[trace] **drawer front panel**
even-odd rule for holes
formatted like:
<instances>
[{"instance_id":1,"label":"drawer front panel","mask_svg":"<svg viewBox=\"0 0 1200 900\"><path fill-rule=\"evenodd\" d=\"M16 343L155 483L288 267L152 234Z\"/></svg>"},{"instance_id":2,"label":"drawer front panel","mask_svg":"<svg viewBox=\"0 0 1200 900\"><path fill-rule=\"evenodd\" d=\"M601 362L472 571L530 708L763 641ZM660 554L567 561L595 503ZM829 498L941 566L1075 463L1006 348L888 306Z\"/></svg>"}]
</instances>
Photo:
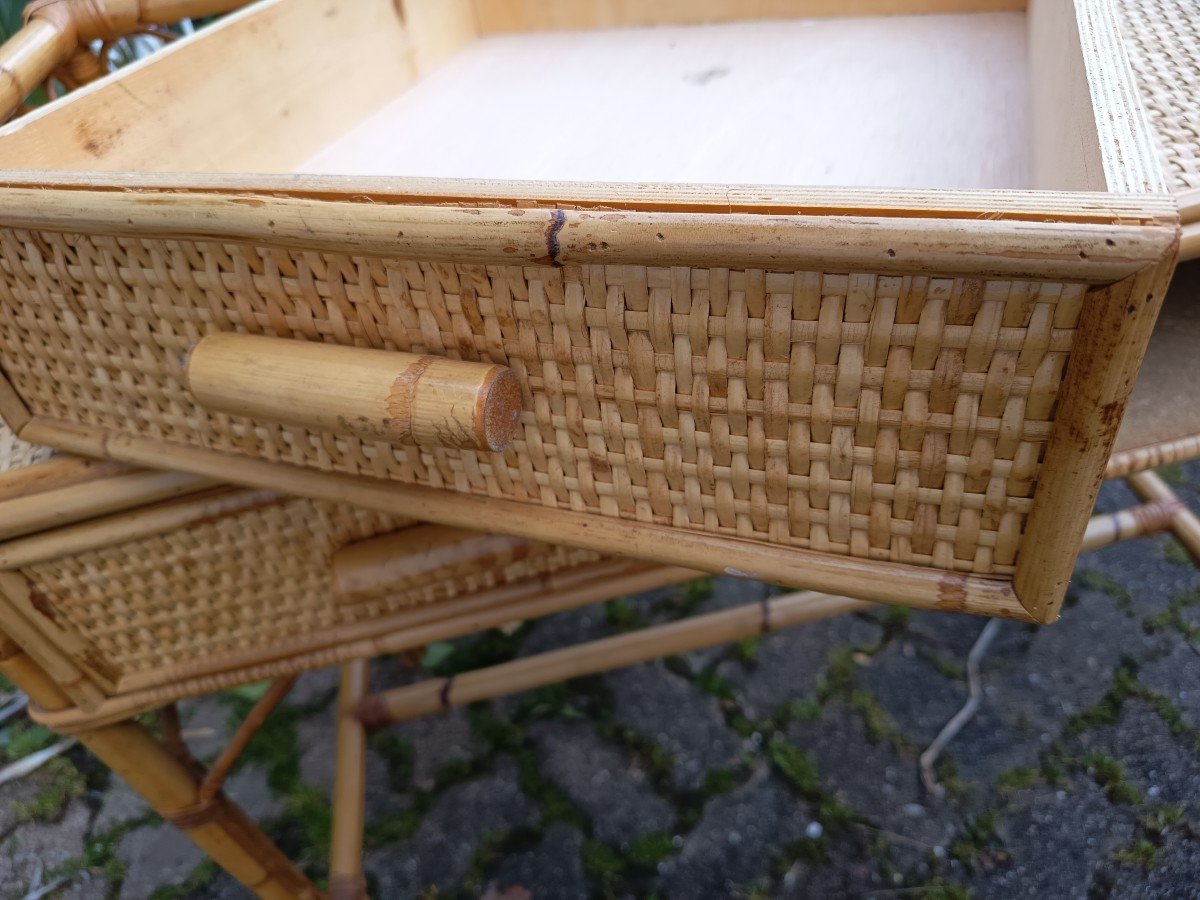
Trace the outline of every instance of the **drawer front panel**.
<instances>
[{"instance_id":1,"label":"drawer front panel","mask_svg":"<svg viewBox=\"0 0 1200 900\"><path fill-rule=\"evenodd\" d=\"M1078 284L969 278L630 266L490 266L414 262L227 244L6 232L0 310L0 338L6 373L34 414L320 468L369 475L813 550L994 575L1010 575L1086 288ZM199 337L221 329L497 362L516 371L524 393L523 435L504 455L462 450L419 450L203 412L185 388L181 362Z\"/></svg>"},{"instance_id":2,"label":"drawer front panel","mask_svg":"<svg viewBox=\"0 0 1200 900\"><path fill-rule=\"evenodd\" d=\"M33 414L304 465L838 554L1000 576L1011 575L1086 289L1076 283L851 273L639 266L490 266L395 260L212 242L99 237L4 231L0 307L0 357L13 384ZM238 331L499 363L510 366L521 381L525 407L520 438L503 454L397 446L207 413L190 396L183 378L184 357L200 336L216 331Z\"/></svg>"}]
</instances>

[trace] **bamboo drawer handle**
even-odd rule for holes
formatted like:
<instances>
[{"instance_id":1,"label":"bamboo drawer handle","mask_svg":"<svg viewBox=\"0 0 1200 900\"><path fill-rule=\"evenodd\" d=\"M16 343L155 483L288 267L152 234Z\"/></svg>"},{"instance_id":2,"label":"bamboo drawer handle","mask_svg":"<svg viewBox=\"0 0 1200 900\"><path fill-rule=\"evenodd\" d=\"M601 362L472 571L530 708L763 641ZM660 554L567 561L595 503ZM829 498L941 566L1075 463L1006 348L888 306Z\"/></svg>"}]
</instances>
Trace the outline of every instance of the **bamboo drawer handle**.
<instances>
[{"instance_id":1,"label":"bamboo drawer handle","mask_svg":"<svg viewBox=\"0 0 1200 900\"><path fill-rule=\"evenodd\" d=\"M514 373L504 366L403 353L241 334L221 333L205 336L193 348L185 364L187 384L198 403L207 410L315 430L351 434L369 440L432 447L503 451L518 433L521 404L520 385Z\"/></svg>"}]
</instances>

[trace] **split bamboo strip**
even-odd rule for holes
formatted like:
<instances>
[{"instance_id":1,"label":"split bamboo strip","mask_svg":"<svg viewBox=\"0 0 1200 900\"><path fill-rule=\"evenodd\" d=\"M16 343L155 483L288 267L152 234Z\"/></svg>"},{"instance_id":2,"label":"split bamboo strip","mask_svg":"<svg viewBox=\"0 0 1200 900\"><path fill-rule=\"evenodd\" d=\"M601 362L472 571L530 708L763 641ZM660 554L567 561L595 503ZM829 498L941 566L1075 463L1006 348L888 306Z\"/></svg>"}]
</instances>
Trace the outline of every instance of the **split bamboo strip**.
<instances>
[{"instance_id":1,"label":"split bamboo strip","mask_svg":"<svg viewBox=\"0 0 1200 900\"><path fill-rule=\"evenodd\" d=\"M9 469L0 473L0 504L36 494L65 489L78 485L83 485L136 471L135 467L110 460L98 460L75 456L60 455L40 461L36 464Z\"/></svg>"},{"instance_id":2,"label":"split bamboo strip","mask_svg":"<svg viewBox=\"0 0 1200 900\"><path fill-rule=\"evenodd\" d=\"M1170 530L1196 563L1200 566L1200 519L1183 504L1175 493L1158 474L1152 471L1145 471L1131 474L1127 480L1134 492L1144 501L1165 504L1176 503L1180 505L1171 517Z\"/></svg>"},{"instance_id":3,"label":"split bamboo strip","mask_svg":"<svg viewBox=\"0 0 1200 900\"><path fill-rule=\"evenodd\" d=\"M0 546L0 570L16 569L40 563L179 529L220 516L278 502L280 497L268 491L254 490L233 490L222 488L204 496L161 504L14 540Z\"/></svg>"},{"instance_id":4,"label":"split bamboo strip","mask_svg":"<svg viewBox=\"0 0 1200 900\"><path fill-rule=\"evenodd\" d=\"M366 733L357 716L357 710L368 688L369 663L365 660L357 660L343 665L337 709L337 739L329 886L329 900L364 900L367 896L362 867L363 835L365 804Z\"/></svg>"},{"instance_id":5,"label":"split bamboo strip","mask_svg":"<svg viewBox=\"0 0 1200 900\"><path fill-rule=\"evenodd\" d=\"M516 437L521 406L521 386L510 369L502 366L393 351L373 350L242 334L221 333L205 336L193 347L186 365L186 383L200 405L209 410L318 430L352 434L370 440L421 446L503 451Z\"/></svg>"},{"instance_id":6,"label":"split bamboo strip","mask_svg":"<svg viewBox=\"0 0 1200 900\"><path fill-rule=\"evenodd\" d=\"M202 779L199 789L200 802L206 803L214 799L221 789L230 771L273 711L285 698L295 684L297 676L289 676L278 679L271 684L266 692L257 702L235 732L227 745Z\"/></svg>"},{"instance_id":7,"label":"split bamboo strip","mask_svg":"<svg viewBox=\"0 0 1200 900\"><path fill-rule=\"evenodd\" d=\"M183 473L146 471L139 471L15 498L0 501L0 541L17 536L79 523L85 520L136 507L141 507L170 499L212 489L218 485L214 480Z\"/></svg>"},{"instance_id":8,"label":"split bamboo strip","mask_svg":"<svg viewBox=\"0 0 1200 900\"><path fill-rule=\"evenodd\" d=\"M809 592L801 592L645 629L516 660L443 679L435 679L365 697L360 707L360 716L365 725L374 726L401 721L451 708L705 647L741 639L824 618L874 608L876 604Z\"/></svg>"},{"instance_id":9,"label":"split bamboo strip","mask_svg":"<svg viewBox=\"0 0 1200 900\"><path fill-rule=\"evenodd\" d=\"M636 555L675 565L793 587L799 584L817 590L850 594L878 602L1029 620L1008 583L1000 580L877 561L868 562L820 553L630 521L558 511L551 518L537 507L507 500L443 491L396 482L325 472L164 443L147 438L98 432L86 427L34 419L22 434L28 439L83 453L100 441L113 458L158 468L174 468L234 482L371 509L411 518L472 529L513 534L567 546L578 546L616 555ZM737 569L725 563L736 545ZM5 565L9 555L0 547L0 565Z\"/></svg>"}]
</instances>

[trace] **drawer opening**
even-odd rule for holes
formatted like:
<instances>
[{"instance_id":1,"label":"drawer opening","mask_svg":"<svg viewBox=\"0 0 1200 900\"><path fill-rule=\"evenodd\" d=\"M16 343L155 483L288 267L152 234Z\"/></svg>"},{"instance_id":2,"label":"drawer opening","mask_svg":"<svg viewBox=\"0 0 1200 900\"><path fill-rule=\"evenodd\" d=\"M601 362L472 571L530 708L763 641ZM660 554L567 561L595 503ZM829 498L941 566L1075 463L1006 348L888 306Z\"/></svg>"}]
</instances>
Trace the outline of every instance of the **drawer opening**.
<instances>
[{"instance_id":1,"label":"drawer opening","mask_svg":"<svg viewBox=\"0 0 1200 900\"><path fill-rule=\"evenodd\" d=\"M155 173L268 173L602 183L788 185L868 188L1105 190L1099 148L1073 4L1064 0L977 0L862 0L848 6L823 0L710 0L704 3L549 2L540 0L265 0L198 36L0 130L0 167Z\"/></svg>"},{"instance_id":2,"label":"drawer opening","mask_svg":"<svg viewBox=\"0 0 1200 900\"><path fill-rule=\"evenodd\" d=\"M1196 402L1196 385L1193 369L1200 340L1200 305L1195 301L1200 294L1200 260L1178 267L1165 301L1139 372L1114 449L1119 452L1200 436L1200 403Z\"/></svg>"}]
</instances>

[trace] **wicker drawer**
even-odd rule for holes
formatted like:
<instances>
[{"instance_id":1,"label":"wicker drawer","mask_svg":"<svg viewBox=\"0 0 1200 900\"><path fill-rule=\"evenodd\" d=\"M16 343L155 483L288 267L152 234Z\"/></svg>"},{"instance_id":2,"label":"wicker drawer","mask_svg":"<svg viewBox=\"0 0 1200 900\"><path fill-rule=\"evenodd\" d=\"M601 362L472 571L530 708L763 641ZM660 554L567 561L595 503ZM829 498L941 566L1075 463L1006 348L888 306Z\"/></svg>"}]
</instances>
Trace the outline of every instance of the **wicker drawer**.
<instances>
[{"instance_id":1,"label":"wicker drawer","mask_svg":"<svg viewBox=\"0 0 1200 900\"><path fill-rule=\"evenodd\" d=\"M0 617L6 630L91 718L124 718L178 699L457 636L529 615L519 610L534 599L543 606L535 615L683 580L687 571L603 557L591 551L425 525L348 506L221 486L203 477L159 473L65 456L28 465L32 449L13 445L10 433L0 424ZM50 524L45 508L53 509L58 520Z\"/></svg>"},{"instance_id":2,"label":"wicker drawer","mask_svg":"<svg viewBox=\"0 0 1200 900\"><path fill-rule=\"evenodd\" d=\"M890 602L1050 621L1054 618L1175 257L1180 230L1109 0L911 3L912 16L819 19L838 7L816 0L652 4L468 0L281 0L259 4L198 36L0 131L0 166L52 170L5 174L0 212L0 405L24 436L41 443L402 515ZM501 364L517 376L523 406L517 438L504 453L395 443L341 429L298 427L295 406L251 417L203 405L186 380L186 360L201 338L221 331ZM905 5L880 0L855 9L894 12Z\"/></svg>"}]
</instances>

